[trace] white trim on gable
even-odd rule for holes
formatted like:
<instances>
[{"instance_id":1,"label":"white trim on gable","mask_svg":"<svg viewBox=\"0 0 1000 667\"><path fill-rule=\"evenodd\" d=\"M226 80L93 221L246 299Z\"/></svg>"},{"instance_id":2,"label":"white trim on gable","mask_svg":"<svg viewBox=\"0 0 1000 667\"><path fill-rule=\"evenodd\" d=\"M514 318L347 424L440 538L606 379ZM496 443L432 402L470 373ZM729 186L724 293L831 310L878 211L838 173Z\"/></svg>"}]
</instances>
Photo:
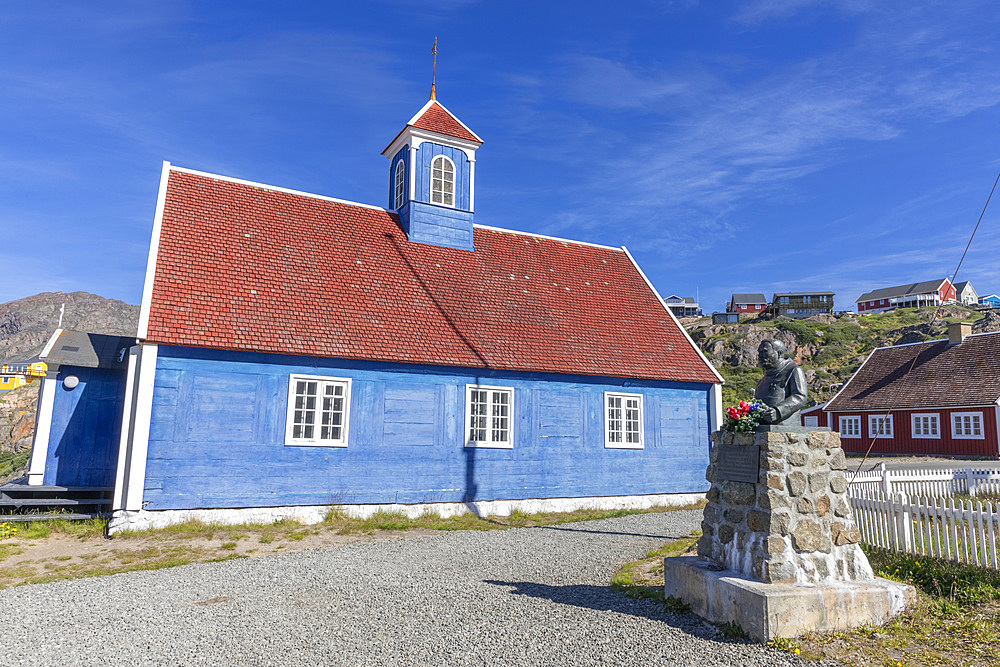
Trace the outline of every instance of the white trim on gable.
<instances>
[{"instance_id":1,"label":"white trim on gable","mask_svg":"<svg viewBox=\"0 0 1000 667\"><path fill-rule=\"evenodd\" d=\"M50 337L45 346L39 355L39 359L46 357L50 354L56 342L61 334L65 330L61 328L57 328L54 332Z\"/></svg>"},{"instance_id":2,"label":"white trim on gable","mask_svg":"<svg viewBox=\"0 0 1000 667\"><path fill-rule=\"evenodd\" d=\"M144 339L147 335L151 307L152 293L155 276L159 245L162 227L162 219L165 206L166 193L171 167L169 161L164 161L162 165L161 174L147 263L146 271L143 289L137 335L138 339Z\"/></svg>"},{"instance_id":3,"label":"white trim on gable","mask_svg":"<svg viewBox=\"0 0 1000 667\"><path fill-rule=\"evenodd\" d=\"M688 342L706 365L718 379L720 383L724 384L725 380L710 362L680 323L676 316L663 300L655 288L626 247L622 245L621 249L629 259L636 270L646 283L663 308L669 315L672 320Z\"/></svg>"},{"instance_id":4,"label":"white trim on gable","mask_svg":"<svg viewBox=\"0 0 1000 667\"><path fill-rule=\"evenodd\" d=\"M435 103L443 109L450 116L481 143L483 143L482 139L470 128L466 125L454 114L448 110L445 106L435 99L430 99L406 124L407 126L411 126Z\"/></svg>"}]
</instances>

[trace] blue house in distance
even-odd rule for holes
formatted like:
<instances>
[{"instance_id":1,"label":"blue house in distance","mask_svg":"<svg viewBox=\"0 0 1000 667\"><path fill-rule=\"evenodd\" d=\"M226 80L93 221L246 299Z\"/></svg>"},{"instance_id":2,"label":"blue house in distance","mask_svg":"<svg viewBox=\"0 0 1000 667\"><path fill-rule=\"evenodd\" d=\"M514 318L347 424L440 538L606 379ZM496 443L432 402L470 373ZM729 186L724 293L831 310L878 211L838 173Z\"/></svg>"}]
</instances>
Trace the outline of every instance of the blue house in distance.
<instances>
[{"instance_id":1,"label":"blue house in distance","mask_svg":"<svg viewBox=\"0 0 1000 667\"><path fill-rule=\"evenodd\" d=\"M209 521L320 520L332 504L358 516L390 508L406 512L505 514L518 507L528 511L682 503L704 490L710 431L718 427L722 379L687 336L626 249L475 225L475 163L481 139L432 97L389 144L389 207L365 205L171 166L163 166L136 344L129 349L115 472L113 530L164 525L194 517Z\"/></svg>"}]
</instances>

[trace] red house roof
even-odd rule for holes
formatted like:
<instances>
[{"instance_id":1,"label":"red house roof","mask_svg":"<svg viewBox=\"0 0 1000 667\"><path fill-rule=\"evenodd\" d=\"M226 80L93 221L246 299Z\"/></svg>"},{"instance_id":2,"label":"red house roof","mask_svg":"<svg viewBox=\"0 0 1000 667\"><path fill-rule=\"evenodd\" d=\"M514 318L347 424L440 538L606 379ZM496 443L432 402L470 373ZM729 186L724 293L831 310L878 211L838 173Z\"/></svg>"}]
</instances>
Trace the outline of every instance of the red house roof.
<instances>
[{"instance_id":1,"label":"red house roof","mask_svg":"<svg viewBox=\"0 0 1000 667\"><path fill-rule=\"evenodd\" d=\"M991 405L1000 398L1000 332L967 336L961 343L950 345L947 339L875 349L842 389L824 408L826 412L858 411L919 408L936 408Z\"/></svg>"},{"instance_id":2,"label":"red house roof","mask_svg":"<svg viewBox=\"0 0 1000 667\"><path fill-rule=\"evenodd\" d=\"M475 252L408 242L394 212L170 167L165 180L153 279L143 304L146 341L164 344L298 355L468 367L712 383L721 382L623 250L482 227L474 228Z\"/></svg>"}]
</instances>

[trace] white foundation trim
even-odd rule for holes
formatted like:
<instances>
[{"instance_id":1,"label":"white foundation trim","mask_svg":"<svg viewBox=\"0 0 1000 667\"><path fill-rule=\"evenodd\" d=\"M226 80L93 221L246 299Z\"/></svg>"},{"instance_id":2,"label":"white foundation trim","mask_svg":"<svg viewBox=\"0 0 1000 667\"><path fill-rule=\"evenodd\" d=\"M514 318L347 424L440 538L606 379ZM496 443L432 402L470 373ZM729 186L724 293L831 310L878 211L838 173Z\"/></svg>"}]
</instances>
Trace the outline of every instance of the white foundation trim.
<instances>
[{"instance_id":1,"label":"white foundation trim","mask_svg":"<svg viewBox=\"0 0 1000 667\"><path fill-rule=\"evenodd\" d=\"M49 444L54 404L54 399L58 383L57 378L46 378L42 381L38 403L38 413L32 444L32 450L28 473L28 484L34 486L42 485Z\"/></svg>"},{"instance_id":2,"label":"white foundation trim","mask_svg":"<svg viewBox=\"0 0 1000 667\"><path fill-rule=\"evenodd\" d=\"M127 530L145 530L162 528L191 520L198 520L208 524L235 525L251 523L266 523L289 519L305 524L320 523L334 508L353 518L367 518L378 512L399 513L411 518L416 518L426 513L435 513L444 518L471 513L477 516L508 516L516 509L527 513L548 512L569 512L584 509L646 509L658 506L675 507L693 504L704 499L705 493L678 493L624 496L481 501L465 503L375 504L243 508L239 509L212 509L115 511L109 526L110 535Z\"/></svg>"},{"instance_id":3,"label":"white foundation trim","mask_svg":"<svg viewBox=\"0 0 1000 667\"><path fill-rule=\"evenodd\" d=\"M133 346L129 351L129 356L126 381L125 395L120 436L112 509L117 510L123 509L126 495L126 473L128 469L131 450L132 433L134 424L133 417L135 411L138 361L140 346Z\"/></svg>"},{"instance_id":4,"label":"white foundation trim","mask_svg":"<svg viewBox=\"0 0 1000 667\"><path fill-rule=\"evenodd\" d=\"M124 485L124 506L126 510L141 510L151 417L152 402L158 349L156 345L141 345L138 360L138 368L136 382L131 439L128 455L128 463Z\"/></svg>"},{"instance_id":5,"label":"white foundation trim","mask_svg":"<svg viewBox=\"0 0 1000 667\"><path fill-rule=\"evenodd\" d=\"M147 334L151 305L152 293L162 226L162 219L165 205L166 193L171 166L168 161L164 161L162 167L149 251L141 304L140 315L137 333L138 339L144 339Z\"/></svg>"}]
</instances>

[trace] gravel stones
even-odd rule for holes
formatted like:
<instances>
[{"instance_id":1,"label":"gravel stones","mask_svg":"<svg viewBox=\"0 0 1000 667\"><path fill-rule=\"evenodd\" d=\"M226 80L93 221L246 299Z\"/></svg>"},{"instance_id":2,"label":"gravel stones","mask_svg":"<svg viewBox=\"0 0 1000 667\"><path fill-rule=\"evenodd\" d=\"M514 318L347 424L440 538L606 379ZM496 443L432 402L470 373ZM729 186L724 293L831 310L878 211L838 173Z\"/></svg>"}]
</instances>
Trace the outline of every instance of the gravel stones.
<instances>
[{"instance_id":1,"label":"gravel stones","mask_svg":"<svg viewBox=\"0 0 1000 667\"><path fill-rule=\"evenodd\" d=\"M4 664L43 665L302 665L684 665L773 667L803 664L796 656L729 639L694 615L668 613L655 600L635 600L607 588L617 567L697 527L700 511L682 511L536 528L408 536L286 554L19 587L0 591L0 618L4 619Z\"/></svg>"}]
</instances>

